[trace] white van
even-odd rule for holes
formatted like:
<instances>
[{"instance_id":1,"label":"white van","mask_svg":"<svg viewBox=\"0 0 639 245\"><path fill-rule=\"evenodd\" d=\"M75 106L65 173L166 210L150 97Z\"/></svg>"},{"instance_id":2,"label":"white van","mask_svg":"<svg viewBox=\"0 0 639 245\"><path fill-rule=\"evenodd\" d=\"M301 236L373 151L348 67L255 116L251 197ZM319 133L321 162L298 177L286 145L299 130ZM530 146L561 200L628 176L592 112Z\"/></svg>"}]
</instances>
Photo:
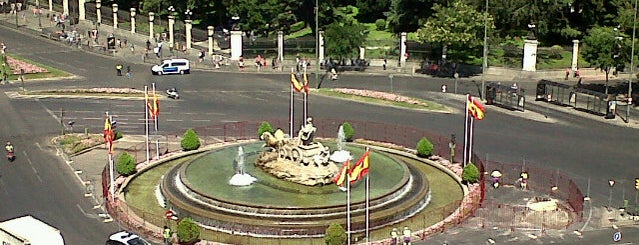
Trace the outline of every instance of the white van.
<instances>
[{"instance_id":1,"label":"white van","mask_svg":"<svg viewBox=\"0 0 639 245\"><path fill-rule=\"evenodd\" d=\"M171 59L163 60L161 64L155 65L151 68L152 74L162 75L165 74L186 74L190 73L190 64L189 60L185 59L181 59Z\"/></svg>"}]
</instances>

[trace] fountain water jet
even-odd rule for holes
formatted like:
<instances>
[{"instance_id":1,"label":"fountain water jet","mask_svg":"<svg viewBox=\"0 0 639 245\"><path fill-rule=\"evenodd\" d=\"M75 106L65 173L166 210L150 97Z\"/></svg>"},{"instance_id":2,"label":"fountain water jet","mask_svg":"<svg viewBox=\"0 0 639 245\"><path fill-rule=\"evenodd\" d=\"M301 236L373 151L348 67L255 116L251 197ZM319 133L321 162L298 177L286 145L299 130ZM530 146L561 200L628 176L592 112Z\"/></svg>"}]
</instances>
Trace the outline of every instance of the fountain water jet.
<instances>
[{"instance_id":1,"label":"fountain water jet","mask_svg":"<svg viewBox=\"0 0 639 245\"><path fill-rule=\"evenodd\" d=\"M246 173L245 174L244 165L244 160L245 162L244 154L242 146L238 146L238 154L235 160L235 173L231 178L229 181L229 184L235 186L246 186L250 185L257 180L256 178Z\"/></svg>"}]
</instances>

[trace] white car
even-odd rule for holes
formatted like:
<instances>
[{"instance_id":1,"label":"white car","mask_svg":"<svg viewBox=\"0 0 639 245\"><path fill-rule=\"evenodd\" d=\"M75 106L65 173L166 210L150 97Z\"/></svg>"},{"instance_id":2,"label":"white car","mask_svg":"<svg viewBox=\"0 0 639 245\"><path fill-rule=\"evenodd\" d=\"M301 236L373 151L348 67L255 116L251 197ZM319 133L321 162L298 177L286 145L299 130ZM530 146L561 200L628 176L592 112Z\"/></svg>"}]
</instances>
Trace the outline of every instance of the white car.
<instances>
[{"instance_id":1,"label":"white car","mask_svg":"<svg viewBox=\"0 0 639 245\"><path fill-rule=\"evenodd\" d=\"M186 59L177 58L175 59L171 59L163 60L161 64L155 65L151 68L152 74L162 75L165 74L186 74L190 73L190 62Z\"/></svg>"},{"instance_id":2,"label":"white car","mask_svg":"<svg viewBox=\"0 0 639 245\"><path fill-rule=\"evenodd\" d=\"M106 245L150 245L152 244L137 235L126 231L121 231L111 235L106 243Z\"/></svg>"}]
</instances>

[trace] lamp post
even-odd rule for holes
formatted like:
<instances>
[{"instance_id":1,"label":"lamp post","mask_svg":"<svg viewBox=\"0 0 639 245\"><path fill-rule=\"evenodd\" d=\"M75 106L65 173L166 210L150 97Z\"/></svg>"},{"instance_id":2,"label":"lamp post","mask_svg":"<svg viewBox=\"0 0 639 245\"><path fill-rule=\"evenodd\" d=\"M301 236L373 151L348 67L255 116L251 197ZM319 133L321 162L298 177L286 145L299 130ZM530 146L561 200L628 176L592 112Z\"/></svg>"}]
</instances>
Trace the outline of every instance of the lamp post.
<instances>
[{"instance_id":1,"label":"lamp post","mask_svg":"<svg viewBox=\"0 0 639 245\"><path fill-rule=\"evenodd\" d=\"M150 12L148 13L149 21L149 40L152 40L154 37L154 24L155 14L154 12Z\"/></svg>"},{"instance_id":2,"label":"lamp post","mask_svg":"<svg viewBox=\"0 0 639 245\"><path fill-rule=\"evenodd\" d=\"M617 69L621 52L621 42L624 38L619 35L619 28L616 27L613 29L615 33L615 43L613 47L613 57L615 68L615 75L619 73ZM605 86L605 95L608 96L608 79L606 79Z\"/></svg>"},{"instance_id":3,"label":"lamp post","mask_svg":"<svg viewBox=\"0 0 639 245\"><path fill-rule=\"evenodd\" d=\"M185 19L186 17L185 23L186 49L189 50L191 49L192 35L192 24L191 15L194 13L188 9L185 12Z\"/></svg>"},{"instance_id":4,"label":"lamp post","mask_svg":"<svg viewBox=\"0 0 639 245\"><path fill-rule=\"evenodd\" d=\"M15 0L14 6L13 8L15 16L16 29L17 28L19 28L18 19L18 12L17 14L18 9L18 5L17 0Z\"/></svg>"},{"instance_id":5,"label":"lamp post","mask_svg":"<svg viewBox=\"0 0 639 245\"><path fill-rule=\"evenodd\" d=\"M487 60L488 53L487 38L488 24L488 20L487 17L484 23L484 31L483 48L483 52L482 73L482 77L481 93L480 97L481 99L485 99L485 76L488 64L488 58ZM488 0L486 0L485 5L485 14L489 13L488 12Z\"/></svg>"},{"instance_id":6,"label":"lamp post","mask_svg":"<svg viewBox=\"0 0 639 245\"><path fill-rule=\"evenodd\" d=\"M40 4L40 1L37 1L37 6L38 24L39 28L42 28L42 24L41 20L42 12Z\"/></svg>"},{"instance_id":7,"label":"lamp post","mask_svg":"<svg viewBox=\"0 0 639 245\"><path fill-rule=\"evenodd\" d=\"M101 0L96 0L96 12L97 20L96 25L100 23L101 23L102 18L101 17L101 9L102 5L101 4Z\"/></svg>"},{"instance_id":8,"label":"lamp post","mask_svg":"<svg viewBox=\"0 0 639 245\"><path fill-rule=\"evenodd\" d=\"M118 27L118 4L114 4L112 5L113 17L113 25L114 29L117 29Z\"/></svg>"},{"instance_id":9,"label":"lamp post","mask_svg":"<svg viewBox=\"0 0 639 245\"><path fill-rule=\"evenodd\" d=\"M632 44L631 49L630 70L628 82L628 91L626 123L629 123L630 112L630 108L632 105L632 77L634 74L634 46L636 30L637 7L637 0L635 0L634 3L634 12L633 23Z\"/></svg>"}]
</instances>

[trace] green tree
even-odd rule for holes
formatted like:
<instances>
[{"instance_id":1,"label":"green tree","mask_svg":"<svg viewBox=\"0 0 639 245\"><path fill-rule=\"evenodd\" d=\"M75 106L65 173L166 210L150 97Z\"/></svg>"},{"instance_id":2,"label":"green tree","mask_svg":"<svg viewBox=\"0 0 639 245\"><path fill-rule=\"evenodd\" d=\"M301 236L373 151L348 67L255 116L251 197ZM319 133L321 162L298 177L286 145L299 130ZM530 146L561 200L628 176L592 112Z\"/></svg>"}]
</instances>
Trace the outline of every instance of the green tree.
<instances>
[{"instance_id":1,"label":"green tree","mask_svg":"<svg viewBox=\"0 0 639 245\"><path fill-rule=\"evenodd\" d=\"M346 122L345 121L342 125L345 136L345 140L349 142L353 141L353 139L355 134L355 130L350 123Z\"/></svg>"},{"instance_id":2,"label":"green tree","mask_svg":"<svg viewBox=\"0 0 639 245\"><path fill-rule=\"evenodd\" d=\"M177 228L177 236L180 243L186 243L193 242L197 240L200 234L200 229L199 227L192 218L188 217L187 217L179 221Z\"/></svg>"},{"instance_id":3,"label":"green tree","mask_svg":"<svg viewBox=\"0 0 639 245\"><path fill-rule=\"evenodd\" d=\"M326 228L325 243L327 245L341 245L346 244L347 240L346 230L339 224L335 223L331 223L327 229Z\"/></svg>"},{"instance_id":4,"label":"green tree","mask_svg":"<svg viewBox=\"0 0 639 245\"><path fill-rule=\"evenodd\" d=\"M263 136L261 135L265 132L269 132L272 133L274 132L273 128L269 122L265 121L261 123L258 129L258 137Z\"/></svg>"},{"instance_id":5,"label":"green tree","mask_svg":"<svg viewBox=\"0 0 639 245\"><path fill-rule=\"evenodd\" d=\"M463 168L462 173L462 180L466 182L467 183L477 183L479 179L479 171L477 167L471 162L470 162Z\"/></svg>"},{"instance_id":6,"label":"green tree","mask_svg":"<svg viewBox=\"0 0 639 245\"><path fill-rule=\"evenodd\" d=\"M384 14L388 16L389 28L393 33L398 34L402 32L415 32L418 28L424 24L425 20L431 16L433 12L430 6L433 6L433 4L444 3L444 0L391 0L389 11Z\"/></svg>"},{"instance_id":7,"label":"green tree","mask_svg":"<svg viewBox=\"0 0 639 245\"><path fill-rule=\"evenodd\" d=\"M330 56L339 58L350 57L358 54L360 45L361 47L368 35L368 29L362 24L358 23L355 17L358 13L358 9L352 6L348 6L346 7L336 8L334 13L341 22L335 22L327 26L325 32L325 45L326 51Z\"/></svg>"},{"instance_id":8,"label":"green tree","mask_svg":"<svg viewBox=\"0 0 639 245\"><path fill-rule=\"evenodd\" d=\"M183 136L182 140L181 141L181 146L184 151L189 151L198 149L200 146L200 141L198 136L196 132L192 129L188 129Z\"/></svg>"},{"instance_id":9,"label":"green tree","mask_svg":"<svg viewBox=\"0 0 639 245\"><path fill-rule=\"evenodd\" d=\"M473 6L465 4L462 0L457 0L448 6L437 4L432 8L435 13L417 32L420 41L433 44L443 48L442 55L446 55L446 49L449 47L461 49L475 48L483 44L484 27L486 23L490 30L494 29L493 19L490 15L476 11Z\"/></svg>"},{"instance_id":10,"label":"green tree","mask_svg":"<svg viewBox=\"0 0 639 245\"><path fill-rule=\"evenodd\" d=\"M136 165L135 160L132 155L126 152L122 152L118 158L117 162L116 171L120 174L126 176L132 175L132 174L136 173Z\"/></svg>"},{"instance_id":11,"label":"green tree","mask_svg":"<svg viewBox=\"0 0 639 245\"><path fill-rule=\"evenodd\" d=\"M432 155L434 147L432 143L425 137L424 137L420 139L420 140L417 144L416 148L417 152L417 156L422 157L428 157Z\"/></svg>"},{"instance_id":12,"label":"green tree","mask_svg":"<svg viewBox=\"0 0 639 245\"><path fill-rule=\"evenodd\" d=\"M609 74L614 66L626 64L631 59L628 51L629 43L628 36L612 27L595 27L590 30L583 40L583 45L581 53L584 60L597 68L605 72L606 76L605 85L605 93L608 94L608 86Z\"/></svg>"}]
</instances>

